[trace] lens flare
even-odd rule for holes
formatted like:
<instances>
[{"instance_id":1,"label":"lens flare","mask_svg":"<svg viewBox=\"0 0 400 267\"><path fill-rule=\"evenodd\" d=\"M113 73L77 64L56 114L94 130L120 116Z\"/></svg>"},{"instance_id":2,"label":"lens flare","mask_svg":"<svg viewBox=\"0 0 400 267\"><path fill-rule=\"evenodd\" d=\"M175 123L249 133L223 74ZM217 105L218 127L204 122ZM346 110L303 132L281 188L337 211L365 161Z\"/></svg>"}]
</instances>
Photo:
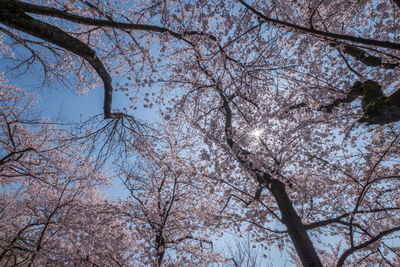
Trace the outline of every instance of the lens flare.
<instances>
[{"instance_id":1,"label":"lens flare","mask_svg":"<svg viewBox=\"0 0 400 267\"><path fill-rule=\"evenodd\" d=\"M261 129L254 129L251 133L252 136L256 138L262 137L261 136L263 132L263 130Z\"/></svg>"}]
</instances>

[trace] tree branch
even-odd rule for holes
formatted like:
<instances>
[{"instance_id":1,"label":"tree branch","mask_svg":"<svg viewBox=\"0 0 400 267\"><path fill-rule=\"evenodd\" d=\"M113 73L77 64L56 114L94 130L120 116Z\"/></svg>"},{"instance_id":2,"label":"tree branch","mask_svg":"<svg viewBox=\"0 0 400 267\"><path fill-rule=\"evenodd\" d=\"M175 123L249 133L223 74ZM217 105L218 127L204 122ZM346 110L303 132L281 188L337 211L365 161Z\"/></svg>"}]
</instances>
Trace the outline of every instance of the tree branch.
<instances>
[{"instance_id":1,"label":"tree branch","mask_svg":"<svg viewBox=\"0 0 400 267\"><path fill-rule=\"evenodd\" d=\"M343 103L349 103L353 102L356 98L362 95L363 85L360 81L358 81L354 83L354 84L350 89L350 91L348 92L344 98L340 98L336 99L330 104L326 105L322 105L319 109L320 110L324 110L329 113L331 113L334 107L336 107Z\"/></svg>"},{"instance_id":2,"label":"tree branch","mask_svg":"<svg viewBox=\"0 0 400 267\"><path fill-rule=\"evenodd\" d=\"M364 242L357 246L355 246L343 252L343 253L339 259L337 265L337 267L339 267L343 266L344 263L348 256L349 256L356 251L364 248L373 243L377 241L386 235L387 235L400 230L400 227L397 227L390 229L379 233L379 234L372 238Z\"/></svg>"},{"instance_id":3,"label":"tree branch","mask_svg":"<svg viewBox=\"0 0 400 267\"><path fill-rule=\"evenodd\" d=\"M64 19L79 24L91 26L106 27L129 30L137 30L154 32L163 33L168 33L178 39L184 40L184 36L195 35L199 35L206 36L212 40L216 41L216 39L213 35L201 32L195 31L190 31L179 33L172 31L167 28L153 25L140 24L130 23L118 22L111 20L94 19L94 18L85 17L73 14L54 8L31 4L23 2L17 1L17 3L21 10L28 13L42 15Z\"/></svg>"},{"instance_id":4,"label":"tree branch","mask_svg":"<svg viewBox=\"0 0 400 267\"><path fill-rule=\"evenodd\" d=\"M349 55L357 60L361 61L363 63L368 66L373 67L382 67L388 69L393 69L399 66L399 63L388 63L382 62L382 58L371 55L362 49L359 48L355 46L349 45L345 45L343 51L345 54ZM333 47L336 44L332 44Z\"/></svg>"},{"instance_id":5,"label":"tree branch","mask_svg":"<svg viewBox=\"0 0 400 267\"><path fill-rule=\"evenodd\" d=\"M400 0L391 0L398 6L396 7L400 8Z\"/></svg>"},{"instance_id":6,"label":"tree branch","mask_svg":"<svg viewBox=\"0 0 400 267\"><path fill-rule=\"evenodd\" d=\"M292 29L297 30L303 33L308 33L323 37L333 38L339 40L344 40L362 44L378 46L379 47L387 48L391 49L400 50L400 44L391 42L364 38L341 34L333 33L312 28L309 28L288 22L283 21L276 19L271 18L266 16L252 7L242 0L238 0L239 2L253 13L262 19L268 22L275 24L284 26Z\"/></svg>"},{"instance_id":7,"label":"tree branch","mask_svg":"<svg viewBox=\"0 0 400 267\"><path fill-rule=\"evenodd\" d=\"M150 25L127 23L117 22L110 20L95 19L76 15L60 10L54 8L42 6L11 0L0 0L0 23L12 28L26 33L61 47L85 59L93 68L97 73L103 82L104 86L104 116L106 119L113 118L120 118L127 115L123 113L111 113L112 97L113 90L111 77L102 62L97 56L95 51L85 43L67 33L59 28L42 21L33 18L24 12L35 14L60 18L79 24L100 27L109 27L128 30L139 30L163 33L167 33L176 38L191 43L183 37L190 35L202 35L215 41L217 39L212 35L195 31L177 33L166 28Z\"/></svg>"},{"instance_id":8,"label":"tree branch","mask_svg":"<svg viewBox=\"0 0 400 267\"><path fill-rule=\"evenodd\" d=\"M21 31L61 47L83 58L91 65L103 81L105 91L104 104L104 114L105 118L113 118L113 114L111 113L112 93L113 90L111 78L105 67L101 61L97 56L95 51L82 41L70 35L57 27L35 19L27 15L20 9L17 1L5 0L1 0L0 15L0 22L9 27Z\"/></svg>"},{"instance_id":9,"label":"tree branch","mask_svg":"<svg viewBox=\"0 0 400 267\"><path fill-rule=\"evenodd\" d=\"M30 151L34 151L34 149L30 147L19 151L13 151L8 154L1 159L0 160L0 165L1 165L5 164L8 160L8 159L14 155L19 154L23 155L26 152Z\"/></svg>"}]
</instances>

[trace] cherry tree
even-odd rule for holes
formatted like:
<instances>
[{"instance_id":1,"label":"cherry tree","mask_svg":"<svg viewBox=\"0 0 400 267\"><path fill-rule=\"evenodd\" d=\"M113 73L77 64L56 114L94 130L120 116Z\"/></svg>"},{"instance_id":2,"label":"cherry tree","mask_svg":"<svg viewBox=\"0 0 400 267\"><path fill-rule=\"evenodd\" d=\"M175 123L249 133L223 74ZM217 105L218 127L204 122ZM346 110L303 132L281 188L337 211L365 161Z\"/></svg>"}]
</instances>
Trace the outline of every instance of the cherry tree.
<instances>
[{"instance_id":1,"label":"cherry tree","mask_svg":"<svg viewBox=\"0 0 400 267\"><path fill-rule=\"evenodd\" d=\"M128 229L106 207L105 200L99 199L99 192L91 190L84 185L72 186L76 181L71 180L64 184L58 184L62 188L48 187L36 183L32 186L18 189L17 192L9 190L1 194L2 210L0 224L2 229L0 258L3 266L43 266L47 265L66 266L74 265L87 266L99 265L116 266L130 266L132 261L130 251L132 247L137 246L129 236Z\"/></svg>"},{"instance_id":2,"label":"cherry tree","mask_svg":"<svg viewBox=\"0 0 400 267\"><path fill-rule=\"evenodd\" d=\"M1 205L0 220L0 261L2 266L39 266L50 265L65 266L77 264L83 266L103 265L112 266L126 265L131 263L129 251L133 245L121 218L110 211L110 205L99 189L108 185L111 181L96 168L93 160L88 159L84 147L79 147L66 132L43 120L35 120L30 113L35 100L32 95L14 87L2 83L0 89L0 113L1 145L0 178L1 186L0 201Z\"/></svg>"},{"instance_id":3,"label":"cherry tree","mask_svg":"<svg viewBox=\"0 0 400 267\"><path fill-rule=\"evenodd\" d=\"M389 200L391 193L398 190L398 127L388 123L397 121L397 90L388 97L383 95L381 86L375 79L390 86L396 83L393 75L398 69L393 57L386 62L360 49L358 45L375 45L374 53L383 53L375 48L388 48L386 56L396 55L397 45L393 42L376 39L354 38L348 35L316 30L314 24L308 28L272 19L240 0L244 7L243 13L237 12L232 21L246 21L233 30L232 37L223 45L212 43L201 43L193 46L192 55L185 58L181 67L171 75L168 85L171 90L186 88L186 93L175 104L178 119L186 120L199 130L199 135L208 139L209 147L206 155L214 162L216 175L222 184L236 192L228 194L227 202L241 202L244 207L238 214L236 206L231 217L249 224L249 230L255 229L257 237L268 244L275 240L283 242L288 235L295 246L294 260L299 259L304 266L311 266L352 264L356 265L373 263L392 264L398 261L398 246L389 242L392 238L396 239L399 228L396 219L398 203ZM333 235L340 233L344 244L326 249L315 248L310 236L326 234ZM288 7L283 4L274 6L271 2L272 10L281 8L281 13L271 11L273 16L306 17L300 11L303 6ZM331 64L335 53L348 54L356 60L353 64L361 69L356 71L345 56L336 64ZM333 11L333 22L339 20L334 15L349 16L336 11L342 7L330 8L321 2L314 10ZM356 20L364 15L358 4L351 15ZM270 228L269 223L275 220L282 222L286 229ZM357 130L351 131L357 123L378 124L385 126L365 128L359 124ZM360 107L354 106L352 102L362 95ZM375 68L371 72L359 73L366 68L362 64ZM268 4L260 1L257 6L268 10ZM326 67L327 75L321 77L318 71ZM372 7L375 3L365 2L362 8ZM275 29L274 25L287 26L280 29L284 34ZM348 79L361 79L348 86ZM379 218L380 222L372 226L373 218ZM328 49L333 54L320 54ZM245 54L238 50L245 48ZM342 76L345 72L350 74L346 77ZM335 88L346 87L343 91Z\"/></svg>"},{"instance_id":4,"label":"cherry tree","mask_svg":"<svg viewBox=\"0 0 400 267\"><path fill-rule=\"evenodd\" d=\"M2 0L0 8L2 47L5 54L19 61L16 66L32 66L36 61L48 78L58 77L73 78L83 94L90 86L104 85L104 116L107 121L101 132L108 132L116 143L128 149L132 138L138 141L134 148L139 150L150 144L142 141L136 118L126 109L121 112L111 108L113 89L124 92L135 110L138 101L146 107L163 105L161 114L168 123L185 126L200 143L197 153L191 153L190 164L206 164L207 168L199 170L207 183L205 191L223 198L221 227L243 231L244 226L263 246L293 244L292 259L304 266L359 265L383 264L395 266L399 264L399 248L393 240L398 240L399 223L397 195L399 188L399 159L398 122L400 118L398 79L399 66L398 15L400 8L398 1L264 1L142 1L138 3L71 1L51 1L32 3L8 0ZM185 164L177 157L175 163L155 152L153 156L143 156L150 165L131 177L129 169L125 169L127 187L132 190L136 186L128 181L143 181L143 175L152 182L148 184L171 193L177 181L191 177L191 168L187 167L176 179L176 164ZM163 261L165 245L153 247L168 237L159 234L160 220L166 216L157 206L172 207L173 199L161 195L149 200L150 206L140 204L144 192L155 188L145 187L145 191L133 194L135 201L131 209L138 209L150 232L149 243L158 262ZM18 161L34 152L28 144L20 149L10 148L1 162ZM153 165L170 168L169 175L162 176ZM326 246L322 235L327 235L337 240ZM96 129L85 136L95 138L100 131ZM191 188L180 188L179 193L184 194ZM145 217L149 213L158 215L156 219ZM111 76L119 82L112 84ZM151 95L155 90L161 97Z\"/></svg>"},{"instance_id":5,"label":"cherry tree","mask_svg":"<svg viewBox=\"0 0 400 267\"><path fill-rule=\"evenodd\" d=\"M132 154L118 164L119 175L130 194L129 198L122 204L121 211L133 233L133 239L140 243L141 247L136 256L138 262L155 266L184 265L206 265L223 261L223 257L214 251L213 244L213 238L219 231L218 226L221 216L214 211L219 209L219 203L214 200L208 190L206 180L201 170L206 169L205 162L194 161L186 156L197 152L196 140L190 139L191 131L183 130L178 124L162 126L163 132L145 149L136 149L141 153L136 157L132 157Z\"/></svg>"}]
</instances>

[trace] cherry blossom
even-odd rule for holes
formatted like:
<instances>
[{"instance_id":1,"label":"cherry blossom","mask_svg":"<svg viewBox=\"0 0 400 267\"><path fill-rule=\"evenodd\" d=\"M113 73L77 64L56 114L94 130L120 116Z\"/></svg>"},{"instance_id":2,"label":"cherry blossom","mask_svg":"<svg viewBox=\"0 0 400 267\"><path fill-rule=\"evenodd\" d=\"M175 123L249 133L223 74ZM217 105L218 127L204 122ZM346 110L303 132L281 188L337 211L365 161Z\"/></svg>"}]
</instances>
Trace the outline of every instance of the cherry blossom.
<instances>
[{"instance_id":1,"label":"cherry blossom","mask_svg":"<svg viewBox=\"0 0 400 267\"><path fill-rule=\"evenodd\" d=\"M3 53L13 64L14 71L39 70L47 80L59 78L71 81L72 89L84 94L91 88L101 87L104 91L103 120L95 119L94 128L81 123L79 135L45 123L43 118L23 118L23 113L35 101L24 90L13 87L3 80L1 86L1 173L4 227L8 227L1 241L2 255L12 255L7 260L44 263L56 258L64 263L112 265L147 264L204 264L222 260L209 246L212 235L226 231L244 232L266 249L273 245L285 250L296 264L306 266L344 266L399 265L399 140L400 100L399 80L399 0L373 1L283 1L279 0L175 1L22 1L2 0L0 7L0 45ZM111 179L98 168L105 162L115 165L117 176L125 182L130 198L116 203L101 196L96 190ZM160 112L160 122L149 125L140 121L135 112L139 105ZM126 94L130 109L112 103L112 96L118 93ZM78 213L85 213L93 228L79 219ZM12 249L16 243L27 246L18 252ZM62 246L46 244L65 244L64 253L52 248ZM329 236L333 241L327 245L324 236Z\"/></svg>"}]
</instances>

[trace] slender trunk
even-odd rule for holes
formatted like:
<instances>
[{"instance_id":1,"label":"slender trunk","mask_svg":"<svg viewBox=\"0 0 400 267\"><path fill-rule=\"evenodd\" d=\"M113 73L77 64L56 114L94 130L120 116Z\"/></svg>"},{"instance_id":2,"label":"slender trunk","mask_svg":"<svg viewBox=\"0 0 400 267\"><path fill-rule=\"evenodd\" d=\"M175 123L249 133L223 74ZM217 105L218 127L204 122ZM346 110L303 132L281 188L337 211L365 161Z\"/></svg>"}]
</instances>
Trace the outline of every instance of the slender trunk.
<instances>
[{"instance_id":1,"label":"slender trunk","mask_svg":"<svg viewBox=\"0 0 400 267\"><path fill-rule=\"evenodd\" d=\"M308 267L316 267L323 266L308 235L304 226L300 218L297 214L289 198L285 189L285 185L280 181L275 179L271 179L270 190L274 197L278 205L280 211L282 215L282 220L288 230L289 235L293 243L297 253L301 261L303 266Z\"/></svg>"},{"instance_id":2,"label":"slender trunk","mask_svg":"<svg viewBox=\"0 0 400 267\"><path fill-rule=\"evenodd\" d=\"M156 236L156 240L157 258L157 266L161 266L165 253L165 240L163 236L161 235L163 235L162 231Z\"/></svg>"}]
</instances>

